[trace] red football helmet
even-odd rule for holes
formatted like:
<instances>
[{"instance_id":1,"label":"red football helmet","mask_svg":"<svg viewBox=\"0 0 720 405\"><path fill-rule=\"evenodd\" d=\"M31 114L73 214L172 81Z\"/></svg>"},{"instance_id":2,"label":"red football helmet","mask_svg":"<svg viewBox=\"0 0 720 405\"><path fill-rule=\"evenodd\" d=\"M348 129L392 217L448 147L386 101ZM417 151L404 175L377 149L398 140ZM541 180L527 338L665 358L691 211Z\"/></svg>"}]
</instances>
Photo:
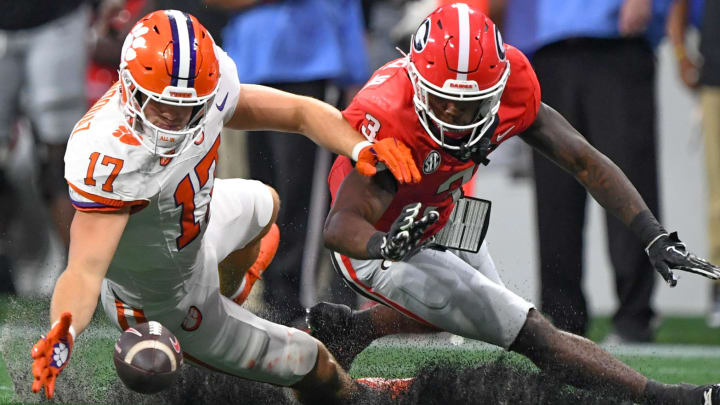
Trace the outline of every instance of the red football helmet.
<instances>
[{"instance_id":1,"label":"red football helmet","mask_svg":"<svg viewBox=\"0 0 720 405\"><path fill-rule=\"evenodd\" d=\"M126 122L137 140L152 153L165 157L174 157L186 150L195 140L202 137L208 111L216 94L219 80L219 65L214 49L214 42L208 31L201 25L195 17L177 10L160 10L151 13L141 19L128 34L123 45L119 72L120 76L123 110ZM187 106L193 108L189 122L180 130L163 129L150 122L144 114L150 100L174 106Z\"/></svg>"},{"instance_id":2,"label":"red football helmet","mask_svg":"<svg viewBox=\"0 0 720 405\"><path fill-rule=\"evenodd\" d=\"M482 12L464 3L455 3L438 8L425 19L412 37L408 68L414 91L414 102L419 119L426 131L436 143L467 158L467 154L493 125L500 105L501 96L510 73L510 66L505 54L505 48L499 31L493 22Z\"/></svg>"}]
</instances>

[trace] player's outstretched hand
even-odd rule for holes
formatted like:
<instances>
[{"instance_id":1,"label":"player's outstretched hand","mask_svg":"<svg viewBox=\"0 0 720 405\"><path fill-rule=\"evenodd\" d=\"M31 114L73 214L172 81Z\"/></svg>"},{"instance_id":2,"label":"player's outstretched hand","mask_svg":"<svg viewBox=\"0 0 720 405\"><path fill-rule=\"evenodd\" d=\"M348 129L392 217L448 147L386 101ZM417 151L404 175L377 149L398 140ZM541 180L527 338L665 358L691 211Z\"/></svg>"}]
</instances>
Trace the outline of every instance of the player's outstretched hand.
<instances>
[{"instance_id":1,"label":"player's outstretched hand","mask_svg":"<svg viewBox=\"0 0 720 405\"><path fill-rule=\"evenodd\" d=\"M60 319L53 327L47 335L42 337L31 349L31 353L33 360L32 370L34 379L32 387L32 391L36 393L40 391L44 385L47 399L53 398L56 378L65 367L69 360L73 344L73 337L70 332L70 328L72 317L68 311L61 315Z\"/></svg>"},{"instance_id":2,"label":"player's outstretched hand","mask_svg":"<svg viewBox=\"0 0 720 405\"><path fill-rule=\"evenodd\" d=\"M678 277L672 272L676 270L689 272L701 275L714 280L720 279L720 268L705 260L687 251L685 244L679 240L677 232L673 232L669 234L663 234L658 237L645 249L653 266L670 286L673 287L677 284Z\"/></svg>"},{"instance_id":3,"label":"player's outstretched hand","mask_svg":"<svg viewBox=\"0 0 720 405\"><path fill-rule=\"evenodd\" d=\"M391 138L385 138L374 143L366 142L359 143L355 148L362 148L358 151L354 151L353 154L357 161L356 168L360 173L366 176L372 176L376 174L378 164L382 163L388 168L399 183L418 183L421 179L421 175L414 161L411 150L401 141Z\"/></svg>"},{"instance_id":4,"label":"player's outstretched hand","mask_svg":"<svg viewBox=\"0 0 720 405\"><path fill-rule=\"evenodd\" d=\"M402 260L419 245L426 230L439 219L439 215L437 211L433 210L418 219L421 207L421 203L414 203L403 207L402 212L393 223L387 233L383 235L381 239L371 240L370 244L374 243L377 246L368 246L368 252L379 251L379 256L387 260L396 261Z\"/></svg>"}]
</instances>

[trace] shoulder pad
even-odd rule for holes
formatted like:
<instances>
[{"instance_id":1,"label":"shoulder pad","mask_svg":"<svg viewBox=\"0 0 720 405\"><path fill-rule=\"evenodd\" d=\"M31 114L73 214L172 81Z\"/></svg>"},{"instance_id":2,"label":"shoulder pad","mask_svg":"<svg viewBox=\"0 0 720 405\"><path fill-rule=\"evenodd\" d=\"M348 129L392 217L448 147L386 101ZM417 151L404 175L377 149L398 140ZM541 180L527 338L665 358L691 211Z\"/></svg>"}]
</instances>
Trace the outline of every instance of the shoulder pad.
<instances>
[{"instance_id":1,"label":"shoulder pad","mask_svg":"<svg viewBox=\"0 0 720 405\"><path fill-rule=\"evenodd\" d=\"M73 133L68 143L65 155L65 177L70 186L70 192L74 202L88 203L93 202L118 208L130 205L136 205L148 200L157 192L152 189L154 183L147 179L156 160L148 152L143 149L118 117L98 116L92 122L89 129ZM82 207L76 203L77 209Z\"/></svg>"},{"instance_id":2,"label":"shoulder pad","mask_svg":"<svg viewBox=\"0 0 720 405\"><path fill-rule=\"evenodd\" d=\"M498 113L501 121L497 128L492 143L498 144L513 136L523 132L534 122L541 102L541 91L536 75L530 63L523 53L510 45L506 45L507 56L510 62L510 75L502 96L500 109Z\"/></svg>"},{"instance_id":3,"label":"shoulder pad","mask_svg":"<svg viewBox=\"0 0 720 405\"><path fill-rule=\"evenodd\" d=\"M352 103L342 112L346 119L353 127L359 131L371 142L389 136L398 135L394 129L400 112L412 105L412 87L405 69L406 60L402 58L391 62L379 69L375 73L354 98Z\"/></svg>"}]
</instances>

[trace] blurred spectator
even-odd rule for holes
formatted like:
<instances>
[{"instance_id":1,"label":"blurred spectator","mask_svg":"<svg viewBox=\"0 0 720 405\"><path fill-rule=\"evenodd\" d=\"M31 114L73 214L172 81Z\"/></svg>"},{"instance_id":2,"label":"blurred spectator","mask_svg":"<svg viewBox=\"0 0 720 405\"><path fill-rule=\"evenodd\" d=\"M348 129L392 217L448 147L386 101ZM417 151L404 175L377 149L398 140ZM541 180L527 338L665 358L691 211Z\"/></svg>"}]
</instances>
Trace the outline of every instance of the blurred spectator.
<instances>
[{"instance_id":1,"label":"blurred spectator","mask_svg":"<svg viewBox=\"0 0 720 405\"><path fill-rule=\"evenodd\" d=\"M3 79L0 83L0 148L7 150L14 126L20 115L27 117L36 140L36 155L39 167L38 180L39 191L48 205L51 218L62 241L67 245L69 241L69 225L74 212L67 197L67 187L63 177L65 143L74 125L87 109L85 94L85 71L87 63L87 45L90 9L84 0L38 0L28 2L14 1L5 3L0 18L0 75ZM16 194L5 175L5 162L0 162L0 187L3 197L3 205L8 205ZM11 265L0 247L0 278L2 289L11 288L6 282ZM7 238L9 215L5 214L0 218L0 238ZM12 212L13 207L3 207L4 214Z\"/></svg>"},{"instance_id":2,"label":"blurred spectator","mask_svg":"<svg viewBox=\"0 0 720 405\"><path fill-rule=\"evenodd\" d=\"M87 90L88 104L93 105L110 87L118 78L117 67L119 63L119 58L124 40L127 34L137 20L152 9L152 0L106 0L98 4L91 27L91 33L93 41L91 55L87 73Z\"/></svg>"},{"instance_id":3,"label":"blurred spectator","mask_svg":"<svg viewBox=\"0 0 720 405\"><path fill-rule=\"evenodd\" d=\"M720 41L720 2L699 0L674 0L668 18L667 30L669 38L674 50L681 81L690 89L699 91L702 114L702 129L705 145L705 158L708 193L708 223L709 261L720 261ZM711 295L712 299L707 321L710 327L720 327L720 284L714 281ZM689 23L700 29L699 57L686 50L685 36Z\"/></svg>"},{"instance_id":4,"label":"blurred spectator","mask_svg":"<svg viewBox=\"0 0 720 405\"><path fill-rule=\"evenodd\" d=\"M223 46L222 39L222 30L226 25L230 16L227 11L211 7L202 0L151 0L154 5L154 10L167 9L176 9L190 14L196 17L206 28L209 31L217 45ZM239 0L244 3L247 0Z\"/></svg>"},{"instance_id":5,"label":"blurred spectator","mask_svg":"<svg viewBox=\"0 0 720 405\"><path fill-rule=\"evenodd\" d=\"M290 92L323 100L329 85L334 84L341 88L363 84L370 75L364 41L363 19L360 0L298 0L276 1L226 0L205 0L209 5L236 11L223 31L224 48L237 64L240 82L261 84ZM265 182L276 189L283 204L277 220L281 233L280 247L269 270L263 274L264 286L263 298L272 312L266 316L277 323L290 324L304 320L305 311L301 301L300 286L302 274L314 273L314 263L304 259L318 248L320 235L307 230L321 225L327 209L327 202L312 195L325 195L325 183L330 157L323 153L317 154L317 147L302 136L281 136L269 131L263 136L248 137L248 146L250 177ZM309 223L309 218L317 218L318 224ZM312 178L306 174L316 172Z\"/></svg>"},{"instance_id":6,"label":"blurred spectator","mask_svg":"<svg viewBox=\"0 0 720 405\"><path fill-rule=\"evenodd\" d=\"M619 166L636 187L655 216L659 213L656 146L655 56L653 50L662 37L669 0L508 0L505 24L505 39L530 55L541 85L543 101L556 109L598 149ZM577 334L586 334L588 326L588 312L582 288L583 264L583 231L585 222L587 194L584 188L572 178L558 174L559 169L548 160L534 154L534 164L540 255L541 307L558 327ZM645 342L653 340L651 297L654 289L655 277L641 243L617 218L605 216L610 259L615 273L615 283L619 304L612 321L614 330L610 340Z\"/></svg>"},{"instance_id":7,"label":"blurred spectator","mask_svg":"<svg viewBox=\"0 0 720 405\"><path fill-rule=\"evenodd\" d=\"M92 27L92 36L94 40L94 44L88 71L88 97L90 106L101 97L114 82L118 80L117 69L121 49L125 38L128 32L141 17L154 10L163 9L176 9L194 15L201 21L211 34L216 43L221 46L220 35L221 31L227 21L227 13L209 7L201 0L102 0L97 6Z\"/></svg>"}]
</instances>

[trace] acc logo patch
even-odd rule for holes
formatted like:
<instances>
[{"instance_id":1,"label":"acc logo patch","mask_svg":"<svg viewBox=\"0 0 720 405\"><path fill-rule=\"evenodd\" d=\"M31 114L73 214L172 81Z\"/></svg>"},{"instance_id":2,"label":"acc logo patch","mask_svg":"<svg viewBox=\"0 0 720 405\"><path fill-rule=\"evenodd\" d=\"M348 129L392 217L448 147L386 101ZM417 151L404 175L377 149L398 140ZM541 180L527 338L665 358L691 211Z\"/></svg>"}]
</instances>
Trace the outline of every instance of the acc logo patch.
<instances>
[{"instance_id":1,"label":"acc logo patch","mask_svg":"<svg viewBox=\"0 0 720 405\"><path fill-rule=\"evenodd\" d=\"M181 325L182 329L183 329L189 332L196 330L200 325L202 321L202 314L199 309L195 306L191 306L188 310L187 314L183 321Z\"/></svg>"},{"instance_id":2,"label":"acc logo patch","mask_svg":"<svg viewBox=\"0 0 720 405\"><path fill-rule=\"evenodd\" d=\"M498 56L500 60L500 61L504 61L506 58L506 51L503 39L501 34L496 24L495 28L495 32L496 48Z\"/></svg>"},{"instance_id":3,"label":"acc logo patch","mask_svg":"<svg viewBox=\"0 0 720 405\"><path fill-rule=\"evenodd\" d=\"M418 28L416 32L413 37L413 47L416 52L422 52L426 46L428 41L431 24L430 20L428 17Z\"/></svg>"},{"instance_id":4,"label":"acc logo patch","mask_svg":"<svg viewBox=\"0 0 720 405\"><path fill-rule=\"evenodd\" d=\"M423 171L426 175L432 173L437 170L441 162L441 156L438 151L432 150L425 159L423 163Z\"/></svg>"}]
</instances>

